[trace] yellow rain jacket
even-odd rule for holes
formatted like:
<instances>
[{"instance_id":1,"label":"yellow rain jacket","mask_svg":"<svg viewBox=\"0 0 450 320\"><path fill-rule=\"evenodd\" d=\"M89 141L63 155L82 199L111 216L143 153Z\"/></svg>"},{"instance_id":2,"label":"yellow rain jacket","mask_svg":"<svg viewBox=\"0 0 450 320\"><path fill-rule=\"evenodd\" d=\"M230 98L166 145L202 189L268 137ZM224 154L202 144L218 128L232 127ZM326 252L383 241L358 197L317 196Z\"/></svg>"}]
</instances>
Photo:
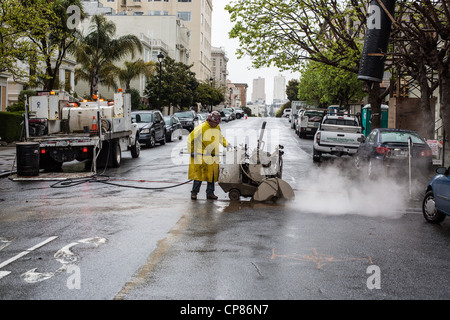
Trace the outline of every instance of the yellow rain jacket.
<instances>
[{"instance_id":1,"label":"yellow rain jacket","mask_svg":"<svg viewBox=\"0 0 450 320\"><path fill-rule=\"evenodd\" d=\"M210 126L206 120L203 124L199 125L189 134L187 144L188 152L192 155L190 159L188 178L191 180L214 182L218 181L219 169L219 143L226 147L227 143L221 132L219 125L214 128Z\"/></svg>"}]
</instances>

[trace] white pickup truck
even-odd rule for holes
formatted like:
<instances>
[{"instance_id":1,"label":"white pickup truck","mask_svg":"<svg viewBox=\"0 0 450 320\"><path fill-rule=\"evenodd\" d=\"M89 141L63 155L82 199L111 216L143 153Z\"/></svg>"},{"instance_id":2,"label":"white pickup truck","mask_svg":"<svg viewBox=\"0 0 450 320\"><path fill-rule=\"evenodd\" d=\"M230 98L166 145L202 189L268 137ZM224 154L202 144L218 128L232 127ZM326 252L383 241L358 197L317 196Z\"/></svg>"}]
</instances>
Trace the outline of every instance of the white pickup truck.
<instances>
[{"instance_id":1,"label":"white pickup truck","mask_svg":"<svg viewBox=\"0 0 450 320\"><path fill-rule=\"evenodd\" d=\"M320 162L323 154L330 154L339 156L346 155L352 155L356 153L361 142L364 138L360 119L358 115L325 115L314 137L313 152L313 162Z\"/></svg>"}]
</instances>

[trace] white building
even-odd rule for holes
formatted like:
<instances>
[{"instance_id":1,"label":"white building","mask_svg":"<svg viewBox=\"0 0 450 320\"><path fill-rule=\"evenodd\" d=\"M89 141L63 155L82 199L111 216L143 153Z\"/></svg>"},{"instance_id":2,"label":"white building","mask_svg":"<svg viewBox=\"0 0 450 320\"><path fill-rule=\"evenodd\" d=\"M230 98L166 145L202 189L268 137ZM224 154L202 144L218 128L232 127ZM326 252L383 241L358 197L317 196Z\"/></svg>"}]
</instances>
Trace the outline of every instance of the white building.
<instances>
[{"instance_id":1,"label":"white building","mask_svg":"<svg viewBox=\"0 0 450 320\"><path fill-rule=\"evenodd\" d=\"M196 73L196 78L201 81L209 80L211 76L211 26L213 5L211 0L135 0L99 0L103 7L110 7L118 14L130 16L174 16L182 19L184 24L191 32L189 40L190 46L190 63L194 65L191 70ZM135 24L129 27L140 27ZM167 39L161 38L165 41Z\"/></svg>"},{"instance_id":2,"label":"white building","mask_svg":"<svg viewBox=\"0 0 450 320\"><path fill-rule=\"evenodd\" d=\"M282 104L288 101L286 97L286 79L283 75L279 75L274 77L273 98L273 104L277 105Z\"/></svg>"},{"instance_id":3,"label":"white building","mask_svg":"<svg viewBox=\"0 0 450 320\"><path fill-rule=\"evenodd\" d=\"M144 48L141 54L136 52L134 60L141 59L147 62L151 61L158 62L157 56L160 52L165 56L169 56L177 62L181 62L185 64L189 64L189 41L190 31L184 26L183 21L175 16L124 15L113 15L105 15L105 17L116 24L116 37L131 34L137 36L141 41ZM131 87L139 90L142 97L144 93L146 81L145 76L141 75L140 78L131 82ZM78 82L76 86L76 90L78 94L83 96L89 94L89 85L85 82ZM104 97L109 98L113 97L113 90L99 85L100 94ZM82 24L81 29L85 35L88 31L90 22L90 18L84 20ZM124 61L131 60L131 56L121 61L114 63L118 66L122 66Z\"/></svg>"},{"instance_id":4,"label":"white building","mask_svg":"<svg viewBox=\"0 0 450 320\"><path fill-rule=\"evenodd\" d=\"M252 97L251 101L253 102L262 103L264 104L266 100L265 85L265 79L260 77L257 77L259 78L253 80L253 86Z\"/></svg>"}]
</instances>

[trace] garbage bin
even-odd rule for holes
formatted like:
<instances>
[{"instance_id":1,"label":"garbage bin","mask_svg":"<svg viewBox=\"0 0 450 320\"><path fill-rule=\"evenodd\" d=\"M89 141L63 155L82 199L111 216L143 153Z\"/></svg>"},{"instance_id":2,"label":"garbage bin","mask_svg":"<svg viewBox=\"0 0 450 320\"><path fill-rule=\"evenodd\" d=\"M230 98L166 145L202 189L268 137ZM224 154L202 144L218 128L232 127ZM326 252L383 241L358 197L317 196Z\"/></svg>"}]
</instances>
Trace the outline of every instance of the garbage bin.
<instances>
[{"instance_id":1,"label":"garbage bin","mask_svg":"<svg viewBox=\"0 0 450 320\"><path fill-rule=\"evenodd\" d=\"M20 142L16 144L17 171L18 176L39 176L39 142Z\"/></svg>"}]
</instances>

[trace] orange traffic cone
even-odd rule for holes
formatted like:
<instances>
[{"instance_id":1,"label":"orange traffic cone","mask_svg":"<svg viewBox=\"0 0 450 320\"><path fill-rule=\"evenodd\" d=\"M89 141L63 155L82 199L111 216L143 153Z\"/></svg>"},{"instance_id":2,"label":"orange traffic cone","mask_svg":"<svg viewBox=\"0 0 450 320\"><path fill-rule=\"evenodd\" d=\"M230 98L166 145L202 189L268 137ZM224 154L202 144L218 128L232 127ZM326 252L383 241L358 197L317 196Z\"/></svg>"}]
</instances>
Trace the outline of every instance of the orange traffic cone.
<instances>
[{"instance_id":1,"label":"orange traffic cone","mask_svg":"<svg viewBox=\"0 0 450 320\"><path fill-rule=\"evenodd\" d=\"M96 134L98 132L98 128L96 118L97 117L93 116L92 125L90 133L92 134Z\"/></svg>"}]
</instances>

